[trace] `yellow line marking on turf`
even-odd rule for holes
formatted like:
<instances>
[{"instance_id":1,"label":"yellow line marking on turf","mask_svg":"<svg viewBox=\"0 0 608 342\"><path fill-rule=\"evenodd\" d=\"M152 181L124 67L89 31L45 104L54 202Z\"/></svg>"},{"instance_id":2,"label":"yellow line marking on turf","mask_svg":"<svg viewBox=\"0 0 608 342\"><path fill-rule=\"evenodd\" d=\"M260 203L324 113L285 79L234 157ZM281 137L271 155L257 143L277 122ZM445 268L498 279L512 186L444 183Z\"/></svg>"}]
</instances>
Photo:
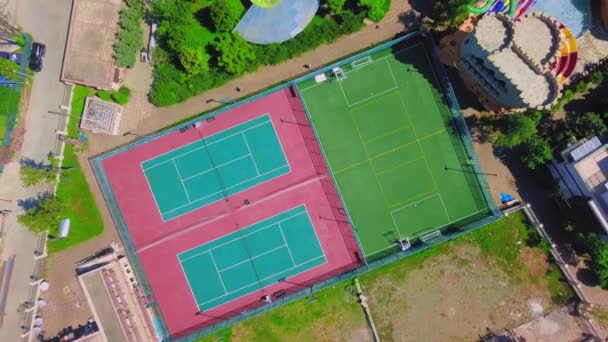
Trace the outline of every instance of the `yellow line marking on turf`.
<instances>
[{"instance_id":1,"label":"yellow line marking on turf","mask_svg":"<svg viewBox=\"0 0 608 342\"><path fill-rule=\"evenodd\" d=\"M372 138L366 141L363 142L366 144L367 144L386 137L393 134L403 130L404 131L410 129L410 127L406 126L404 126L388 132L389 133L382 134L378 136Z\"/></svg>"},{"instance_id":2,"label":"yellow line marking on turf","mask_svg":"<svg viewBox=\"0 0 608 342\"><path fill-rule=\"evenodd\" d=\"M421 160L424 159L424 156L421 156L421 157L406 161L406 162L401 163L396 166L386 170L383 170L377 173L379 175L387 173L395 170L401 168L410 164L412 164Z\"/></svg>"},{"instance_id":3,"label":"yellow line marking on turf","mask_svg":"<svg viewBox=\"0 0 608 342\"><path fill-rule=\"evenodd\" d=\"M419 139L415 140L399 146L388 151L383 152L370 158L364 160L343 168L334 172L335 175L339 174L346 171L350 170L359 166L380 158L409 146L418 142L425 140L434 136L442 133L446 131L445 128L438 131L432 133Z\"/></svg>"},{"instance_id":4,"label":"yellow line marking on turf","mask_svg":"<svg viewBox=\"0 0 608 342\"><path fill-rule=\"evenodd\" d=\"M383 187L378 177L377 173L373 164L371 161L370 155L366 147L363 139L357 122L354 116L354 111L351 111L350 115L349 115L354 124L365 152L368 157L368 161L377 184L382 194L385 201L386 206L389 206L389 202Z\"/></svg>"}]
</instances>

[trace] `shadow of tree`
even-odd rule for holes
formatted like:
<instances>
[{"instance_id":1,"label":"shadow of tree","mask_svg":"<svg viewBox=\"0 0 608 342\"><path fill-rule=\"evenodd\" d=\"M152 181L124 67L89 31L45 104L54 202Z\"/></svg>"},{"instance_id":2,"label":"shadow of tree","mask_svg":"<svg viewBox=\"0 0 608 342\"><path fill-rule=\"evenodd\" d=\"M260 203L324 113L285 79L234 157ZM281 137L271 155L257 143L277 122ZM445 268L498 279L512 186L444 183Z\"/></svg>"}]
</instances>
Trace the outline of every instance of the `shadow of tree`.
<instances>
[{"instance_id":1,"label":"shadow of tree","mask_svg":"<svg viewBox=\"0 0 608 342\"><path fill-rule=\"evenodd\" d=\"M421 0L408 0L408 2L412 9L417 12L421 14L420 15L428 17L432 14L433 5L433 1Z\"/></svg>"},{"instance_id":2,"label":"shadow of tree","mask_svg":"<svg viewBox=\"0 0 608 342\"><path fill-rule=\"evenodd\" d=\"M403 24L404 28L406 31L419 29L422 23L424 16L420 13L414 10L409 10L399 14L398 17L400 23Z\"/></svg>"},{"instance_id":3,"label":"shadow of tree","mask_svg":"<svg viewBox=\"0 0 608 342\"><path fill-rule=\"evenodd\" d=\"M38 162L28 157L23 157L19 162L22 167L30 167L38 169L48 168L50 166L45 164L44 162Z\"/></svg>"},{"instance_id":4,"label":"shadow of tree","mask_svg":"<svg viewBox=\"0 0 608 342\"><path fill-rule=\"evenodd\" d=\"M576 274L576 277L579 281L587 286L591 287L598 286L598 280L594 272L594 271L587 267L583 268L579 268Z\"/></svg>"},{"instance_id":5,"label":"shadow of tree","mask_svg":"<svg viewBox=\"0 0 608 342\"><path fill-rule=\"evenodd\" d=\"M39 202L43 200L54 196L49 192L45 192L44 193L40 193L37 197L33 197L24 199L17 200L17 204L19 207L25 211L27 211L34 208L38 206Z\"/></svg>"}]
</instances>

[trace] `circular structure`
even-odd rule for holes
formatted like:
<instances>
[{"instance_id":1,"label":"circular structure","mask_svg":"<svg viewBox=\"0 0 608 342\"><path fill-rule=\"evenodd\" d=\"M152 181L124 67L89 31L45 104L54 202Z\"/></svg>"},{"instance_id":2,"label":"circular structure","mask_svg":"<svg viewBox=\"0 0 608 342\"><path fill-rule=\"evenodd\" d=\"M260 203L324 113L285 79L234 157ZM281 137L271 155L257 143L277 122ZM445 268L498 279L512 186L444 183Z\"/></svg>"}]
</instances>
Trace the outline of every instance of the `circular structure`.
<instances>
[{"instance_id":1,"label":"circular structure","mask_svg":"<svg viewBox=\"0 0 608 342\"><path fill-rule=\"evenodd\" d=\"M271 8L279 4L282 0L251 0L252 3L257 6L263 8Z\"/></svg>"}]
</instances>

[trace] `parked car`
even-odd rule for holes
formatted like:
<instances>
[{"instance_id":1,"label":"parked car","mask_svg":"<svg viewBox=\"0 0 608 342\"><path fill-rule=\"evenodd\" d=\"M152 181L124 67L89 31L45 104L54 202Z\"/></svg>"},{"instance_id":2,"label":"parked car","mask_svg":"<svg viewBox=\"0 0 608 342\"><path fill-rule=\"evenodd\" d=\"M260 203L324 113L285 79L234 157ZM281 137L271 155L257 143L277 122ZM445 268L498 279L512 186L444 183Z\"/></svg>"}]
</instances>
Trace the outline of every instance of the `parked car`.
<instances>
[{"instance_id":1,"label":"parked car","mask_svg":"<svg viewBox=\"0 0 608 342\"><path fill-rule=\"evenodd\" d=\"M20 65L21 64L22 56L22 55L23 54L10 52L0 51L0 58L10 60Z\"/></svg>"},{"instance_id":2,"label":"parked car","mask_svg":"<svg viewBox=\"0 0 608 342\"><path fill-rule=\"evenodd\" d=\"M33 71L37 72L41 71L43 64L44 57L46 52L46 47L44 44L40 43L33 43L32 46L32 51L30 57L30 69Z\"/></svg>"}]
</instances>

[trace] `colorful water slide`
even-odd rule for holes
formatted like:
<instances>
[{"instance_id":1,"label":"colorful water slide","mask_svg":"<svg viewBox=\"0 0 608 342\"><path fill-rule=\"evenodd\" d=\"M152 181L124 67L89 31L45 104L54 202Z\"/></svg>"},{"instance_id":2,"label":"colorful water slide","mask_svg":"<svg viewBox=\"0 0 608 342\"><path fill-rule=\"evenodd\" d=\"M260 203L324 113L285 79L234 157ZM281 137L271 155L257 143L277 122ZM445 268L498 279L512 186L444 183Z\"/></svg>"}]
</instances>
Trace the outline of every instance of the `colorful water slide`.
<instances>
[{"instance_id":1,"label":"colorful water slide","mask_svg":"<svg viewBox=\"0 0 608 342\"><path fill-rule=\"evenodd\" d=\"M470 12L474 14L497 13L503 13L508 12L509 17L514 20L518 18L526 12L537 0L487 0L485 4L481 7L477 7L474 5L469 5L468 8Z\"/></svg>"},{"instance_id":2,"label":"colorful water slide","mask_svg":"<svg viewBox=\"0 0 608 342\"><path fill-rule=\"evenodd\" d=\"M483 14L485 13L495 4L496 0L487 0L485 4L481 7L477 7L473 5L468 5L469 12L473 13L474 14Z\"/></svg>"},{"instance_id":3,"label":"colorful water slide","mask_svg":"<svg viewBox=\"0 0 608 342\"><path fill-rule=\"evenodd\" d=\"M561 54L557 61L555 71L556 77L560 83L565 83L573 72L577 62L578 58L578 54L576 40L573 34L567 27L560 23L560 30L565 38L562 42Z\"/></svg>"}]
</instances>

